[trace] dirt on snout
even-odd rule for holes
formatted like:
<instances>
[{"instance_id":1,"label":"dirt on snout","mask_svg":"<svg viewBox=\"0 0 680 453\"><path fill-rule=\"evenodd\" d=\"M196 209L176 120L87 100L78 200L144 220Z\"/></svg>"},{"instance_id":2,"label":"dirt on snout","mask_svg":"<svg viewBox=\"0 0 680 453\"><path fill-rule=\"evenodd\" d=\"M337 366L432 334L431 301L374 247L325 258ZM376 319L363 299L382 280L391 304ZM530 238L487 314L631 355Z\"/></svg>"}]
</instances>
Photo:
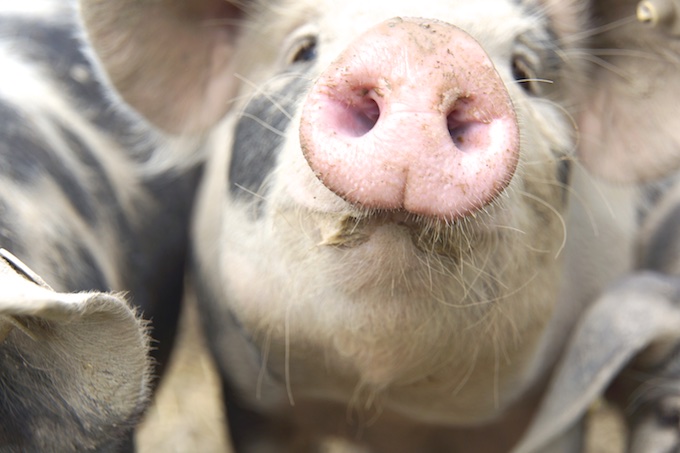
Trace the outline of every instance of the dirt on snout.
<instances>
[{"instance_id":1,"label":"dirt on snout","mask_svg":"<svg viewBox=\"0 0 680 453\"><path fill-rule=\"evenodd\" d=\"M220 386L216 368L205 346L205 341L200 331L195 301L189 300L182 316L178 346L171 361L168 372L159 389L154 404L146 415L137 439L138 453L234 453L229 444L224 414L221 404ZM588 428L586 453L624 453L623 424L618 413L603 402L592 407ZM340 453L336 449L331 453Z\"/></svg>"}]
</instances>

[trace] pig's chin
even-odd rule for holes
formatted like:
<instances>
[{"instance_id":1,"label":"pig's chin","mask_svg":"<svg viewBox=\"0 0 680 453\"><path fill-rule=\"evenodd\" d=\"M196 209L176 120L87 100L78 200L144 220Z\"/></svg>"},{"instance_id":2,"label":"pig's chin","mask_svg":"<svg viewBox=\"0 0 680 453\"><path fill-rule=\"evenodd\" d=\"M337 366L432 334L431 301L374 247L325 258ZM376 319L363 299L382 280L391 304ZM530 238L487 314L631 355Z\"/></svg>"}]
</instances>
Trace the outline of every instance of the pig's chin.
<instances>
[{"instance_id":1,"label":"pig's chin","mask_svg":"<svg viewBox=\"0 0 680 453\"><path fill-rule=\"evenodd\" d=\"M454 221L440 220L416 215L400 210L386 211L358 212L354 214L331 215L327 214L321 216L317 219L320 238L318 245L348 250L368 246L378 246L388 237L393 240L397 236L408 238L415 249L426 254L435 254L455 259L470 249L471 245L490 233L488 222L481 222L474 218L465 218Z\"/></svg>"}]
</instances>

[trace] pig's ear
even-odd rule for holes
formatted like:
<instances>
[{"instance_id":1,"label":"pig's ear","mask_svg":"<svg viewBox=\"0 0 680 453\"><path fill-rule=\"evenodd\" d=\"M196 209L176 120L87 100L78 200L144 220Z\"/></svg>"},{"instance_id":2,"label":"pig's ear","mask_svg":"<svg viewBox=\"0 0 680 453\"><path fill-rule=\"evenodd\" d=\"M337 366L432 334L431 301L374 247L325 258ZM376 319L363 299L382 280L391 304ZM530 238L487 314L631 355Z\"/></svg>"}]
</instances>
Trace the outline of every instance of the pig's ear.
<instances>
[{"instance_id":1,"label":"pig's ear","mask_svg":"<svg viewBox=\"0 0 680 453\"><path fill-rule=\"evenodd\" d=\"M680 279L657 273L647 272L630 276L608 290L586 313L572 336L560 361L533 423L513 453L531 453L540 451L554 439L568 431L584 417L590 405L603 395L606 389L629 364L647 370L651 382L655 376L654 372L680 343ZM621 401L622 407L626 407L627 401Z\"/></svg>"},{"instance_id":2,"label":"pig's ear","mask_svg":"<svg viewBox=\"0 0 680 453\"><path fill-rule=\"evenodd\" d=\"M80 10L88 41L92 46L106 76L127 103L160 128L173 133L198 132L209 127L224 114L234 90L234 80L230 65L244 14L243 8L250 2L230 0L80 0Z\"/></svg>"},{"instance_id":3,"label":"pig's ear","mask_svg":"<svg viewBox=\"0 0 680 453\"><path fill-rule=\"evenodd\" d=\"M578 119L581 141L579 151L583 162L593 173L615 181L629 182L646 181L662 177L680 168L680 39L678 26L680 11L674 11L672 0L641 1L638 9L638 0L592 0L593 64L594 70L587 81L587 98L582 113Z\"/></svg>"},{"instance_id":4,"label":"pig's ear","mask_svg":"<svg viewBox=\"0 0 680 453\"><path fill-rule=\"evenodd\" d=\"M119 451L116 447L129 446L132 431L149 399L150 361L148 357L149 345L145 323L141 322L121 297L102 293L61 293L54 291L22 263L0 248L0 371L0 450L25 451Z\"/></svg>"}]
</instances>

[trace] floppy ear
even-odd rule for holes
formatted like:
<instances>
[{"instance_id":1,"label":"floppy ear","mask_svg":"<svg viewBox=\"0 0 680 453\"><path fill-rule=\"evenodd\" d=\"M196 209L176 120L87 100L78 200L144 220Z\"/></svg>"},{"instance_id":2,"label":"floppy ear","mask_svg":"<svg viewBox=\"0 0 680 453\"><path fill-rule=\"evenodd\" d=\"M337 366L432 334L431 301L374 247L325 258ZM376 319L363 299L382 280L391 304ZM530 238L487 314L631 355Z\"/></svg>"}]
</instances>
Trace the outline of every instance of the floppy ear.
<instances>
[{"instance_id":1,"label":"floppy ear","mask_svg":"<svg viewBox=\"0 0 680 453\"><path fill-rule=\"evenodd\" d=\"M114 295L99 293L58 293L52 290L12 255L0 249L0 421L0 451L116 451L130 445L132 431L148 401L150 372L149 349L146 327L122 299Z\"/></svg>"},{"instance_id":2,"label":"floppy ear","mask_svg":"<svg viewBox=\"0 0 680 453\"><path fill-rule=\"evenodd\" d=\"M248 1L230 0L80 0L80 9L87 36L107 77L126 102L157 126L172 133L193 133L208 128L224 114L234 90L234 80L230 65L239 33L239 25L245 13L241 9Z\"/></svg>"},{"instance_id":3,"label":"floppy ear","mask_svg":"<svg viewBox=\"0 0 680 453\"><path fill-rule=\"evenodd\" d=\"M583 418L590 405L603 394L612 382L632 360L645 369L655 369L680 342L680 279L653 272L642 272L629 277L607 291L586 313L574 332L558 365L549 387L531 426L513 453L532 453L543 450L553 440L569 430Z\"/></svg>"},{"instance_id":4,"label":"floppy ear","mask_svg":"<svg viewBox=\"0 0 680 453\"><path fill-rule=\"evenodd\" d=\"M636 17L637 0L591 0L593 12L593 72L589 77L585 104L578 120L581 140L579 151L582 162L594 173L615 181L630 182L642 182L662 177L680 168L680 61L680 42L674 23L680 11L674 10L673 0L641 1L640 16L644 23Z\"/></svg>"}]
</instances>

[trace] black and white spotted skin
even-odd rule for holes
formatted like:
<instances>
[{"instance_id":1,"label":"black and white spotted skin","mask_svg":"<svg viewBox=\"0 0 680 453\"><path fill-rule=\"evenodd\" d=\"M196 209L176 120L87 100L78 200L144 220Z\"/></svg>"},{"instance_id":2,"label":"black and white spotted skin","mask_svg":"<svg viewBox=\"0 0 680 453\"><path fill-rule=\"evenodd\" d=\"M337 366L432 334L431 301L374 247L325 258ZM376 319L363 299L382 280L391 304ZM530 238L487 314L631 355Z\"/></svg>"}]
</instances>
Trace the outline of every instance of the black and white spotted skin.
<instances>
[{"instance_id":1,"label":"black and white spotted skin","mask_svg":"<svg viewBox=\"0 0 680 453\"><path fill-rule=\"evenodd\" d=\"M622 384L631 376L661 368L660 376L673 375L680 322L672 253L662 245L674 240L675 216L665 207L680 161L675 95L678 45L665 21L637 21L636 2L527 0L344 2L295 0L236 2L158 2L81 0L81 13L101 68L124 101L168 134L204 138L209 157L197 200L192 235L192 266L207 336L221 372L232 438L238 452L317 451L339 443L350 451L391 452L428 451L579 452L586 408L614 381L616 402L628 404L638 387ZM647 435L659 419L640 418L639 445L661 438ZM666 404L674 395L672 390L651 402Z\"/></svg>"},{"instance_id":2,"label":"black and white spotted skin","mask_svg":"<svg viewBox=\"0 0 680 453\"><path fill-rule=\"evenodd\" d=\"M150 384L162 371L173 342L182 293L187 240L188 214L199 172L189 164L177 169L164 159L172 145L129 113L114 105L86 57L74 3L34 0L2 5L0 12L0 241L0 246L15 256L1 261L9 276L1 288L0 341L0 451L22 452L113 451L130 450L133 429L148 401ZM24 272L11 273L19 259L55 290L54 308L39 302L45 287L34 285L17 297L13 288L21 288ZM15 308L24 295L36 303L36 307ZM83 305L78 315L68 314L69 302L75 310L76 302ZM84 291L102 296L69 296ZM148 352L153 349L154 367ZM91 372L80 375L80 367Z\"/></svg>"},{"instance_id":3,"label":"black and white spotted skin","mask_svg":"<svg viewBox=\"0 0 680 453\"><path fill-rule=\"evenodd\" d=\"M4 190L1 194L3 214L2 245L33 267L56 289L69 292L81 289L114 290L140 288L134 293L140 306L152 308L156 292L148 284L157 271L157 290L168 284L180 283L180 279L167 279L167 275L181 275L180 266L171 273L144 264L146 260L177 266L183 260L170 250L156 228L162 224L168 241L182 243L192 181L171 172L154 174L152 164L145 166L161 139L112 106L80 48L77 30L70 17L74 13L69 10L40 16L5 14L2 29L5 64L2 105L2 151L0 155ZM45 205L17 203L22 197L44 199ZM185 252L180 246L174 253L180 255Z\"/></svg>"}]
</instances>

